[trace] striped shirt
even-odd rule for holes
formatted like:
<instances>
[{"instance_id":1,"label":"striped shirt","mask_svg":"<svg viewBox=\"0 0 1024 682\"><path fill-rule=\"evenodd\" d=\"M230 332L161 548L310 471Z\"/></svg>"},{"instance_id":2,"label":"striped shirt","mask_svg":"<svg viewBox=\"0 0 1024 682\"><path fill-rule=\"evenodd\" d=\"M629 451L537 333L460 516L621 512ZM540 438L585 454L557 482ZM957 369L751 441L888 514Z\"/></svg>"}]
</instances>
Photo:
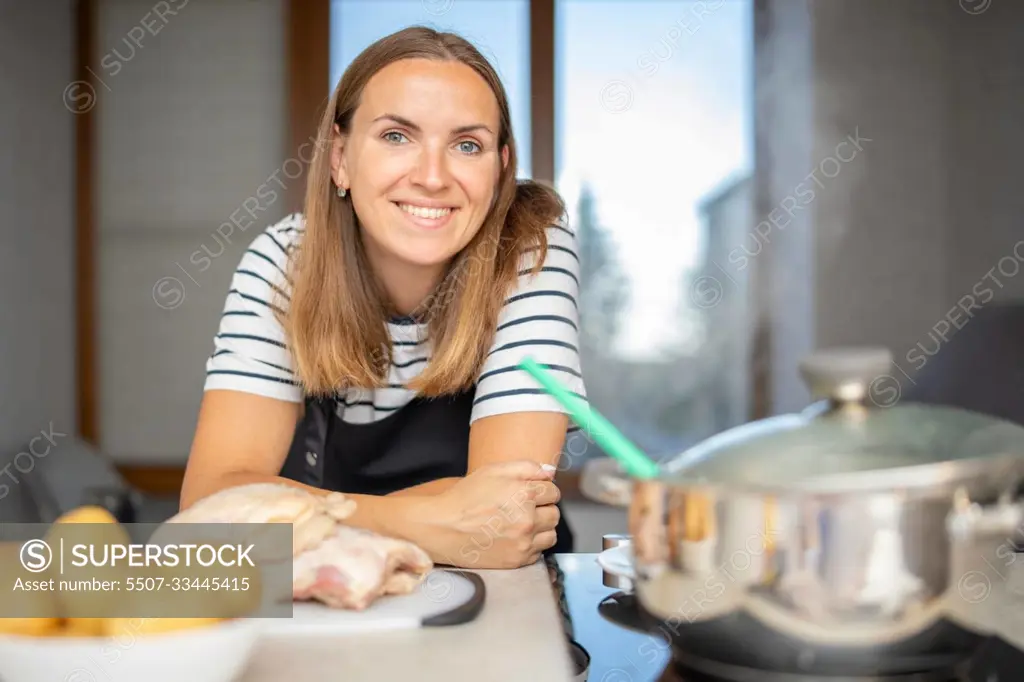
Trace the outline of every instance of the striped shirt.
<instances>
[{"instance_id":1,"label":"striped shirt","mask_svg":"<svg viewBox=\"0 0 1024 682\"><path fill-rule=\"evenodd\" d=\"M578 347L579 325L578 305L579 265L575 236L562 226L548 228L548 251L542 270L535 275L530 272L538 253L523 253L517 285L504 301L492 345L476 383L471 423L485 416L530 411L566 412L530 376L516 366L527 355L548 368L582 399L586 396ZM240 391L292 402L303 402L304 395L295 377L293 361L286 346L284 331L274 316L272 286L289 293L286 275L288 257L303 235L303 216L294 213L266 229L251 244L234 273L207 368L205 390L222 389ZM393 349L386 388L350 388L337 396L337 415L350 424L365 424L381 420L403 408L417 396L404 386L422 371L432 354L426 326L407 319L392 319L388 323Z\"/></svg>"}]
</instances>

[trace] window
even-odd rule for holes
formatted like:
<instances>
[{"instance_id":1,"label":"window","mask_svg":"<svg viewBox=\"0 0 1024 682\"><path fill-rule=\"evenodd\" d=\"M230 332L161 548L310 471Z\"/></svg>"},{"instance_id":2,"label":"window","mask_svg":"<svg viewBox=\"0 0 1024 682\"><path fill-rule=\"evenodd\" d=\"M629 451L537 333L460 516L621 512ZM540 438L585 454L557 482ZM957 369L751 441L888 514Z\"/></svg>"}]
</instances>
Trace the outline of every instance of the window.
<instances>
[{"instance_id":1,"label":"window","mask_svg":"<svg viewBox=\"0 0 1024 682\"><path fill-rule=\"evenodd\" d=\"M440 30L451 30L469 39L492 63L501 77L509 96L513 129L518 145L520 177L531 177L530 143L530 110L528 0L335 0L331 1L330 63L330 89L334 88L352 59L376 40L400 29L415 24L427 25Z\"/></svg>"},{"instance_id":2,"label":"window","mask_svg":"<svg viewBox=\"0 0 1024 682\"><path fill-rule=\"evenodd\" d=\"M330 82L332 88L352 59L373 41L405 26L421 23L458 32L473 41L492 60L508 88L524 177L531 177L531 57L549 62L532 66L555 74L555 183L568 205L570 222L579 235L582 267L581 348L590 401L642 448L656 457L668 456L715 433L751 419L751 349L755 318L749 271L729 261L753 224L752 0L555 0L555 60L531 45L530 0L332 0ZM597 446L569 442L573 468L601 453Z\"/></svg>"},{"instance_id":3,"label":"window","mask_svg":"<svg viewBox=\"0 0 1024 682\"><path fill-rule=\"evenodd\" d=\"M754 325L747 273L728 264L728 254L737 248L751 225L752 119L752 6L747 0L721 0L704 2L559 0L556 6L556 181L581 242L581 310L584 371L592 404L652 456L670 455L712 434L748 420L749 346Z\"/></svg>"}]
</instances>

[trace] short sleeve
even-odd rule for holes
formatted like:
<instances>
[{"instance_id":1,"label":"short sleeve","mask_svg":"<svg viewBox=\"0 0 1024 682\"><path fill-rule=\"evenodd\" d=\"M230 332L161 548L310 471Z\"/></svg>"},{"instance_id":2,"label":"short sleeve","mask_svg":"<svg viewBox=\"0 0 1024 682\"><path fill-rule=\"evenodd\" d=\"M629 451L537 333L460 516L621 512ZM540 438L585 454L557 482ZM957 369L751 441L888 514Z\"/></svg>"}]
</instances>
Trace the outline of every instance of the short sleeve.
<instances>
[{"instance_id":1,"label":"short sleeve","mask_svg":"<svg viewBox=\"0 0 1024 682\"><path fill-rule=\"evenodd\" d=\"M275 310L288 304L287 264L290 253L301 233L301 220L298 215L292 215L267 229L255 238L243 255L233 276L214 342L213 354L207 359L205 390L233 390L293 402L301 402L304 396L295 378L292 357L286 346L284 330L275 316Z\"/></svg>"},{"instance_id":2,"label":"short sleeve","mask_svg":"<svg viewBox=\"0 0 1024 682\"><path fill-rule=\"evenodd\" d=\"M548 227L548 249L542 268L536 275L531 272L537 257L536 250L523 255L520 266L518 283L506 300L499 317L494 340L477 383L471 421L498 414L533 411L567 412L532 377L518 366L527 355L546 368L571 391L582 398L586 397L579 351L579 320L578 303L580 266L575 235L561 226Z\"/></svg>"}]
</instances>

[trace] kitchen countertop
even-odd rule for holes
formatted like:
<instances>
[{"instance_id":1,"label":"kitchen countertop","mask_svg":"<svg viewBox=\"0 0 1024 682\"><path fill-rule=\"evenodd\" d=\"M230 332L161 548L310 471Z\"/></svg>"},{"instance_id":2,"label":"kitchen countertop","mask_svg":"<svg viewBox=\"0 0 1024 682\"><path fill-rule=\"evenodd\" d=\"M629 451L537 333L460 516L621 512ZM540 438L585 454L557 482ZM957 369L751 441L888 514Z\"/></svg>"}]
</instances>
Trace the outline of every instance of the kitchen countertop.
<instances>
[{"instance_id":1,"label":"kitchen countertop","mask_svg":"<svg viewBox=\"0 0 1024 682\"><path fill-rule=\"evenodd\" d=\"M478 570L486 586L486 604L475 620L464 625L329 637L310 637L266 640L260 644L239 682L321 682L325 680L344 680L348 682L368 682L412 680L419 682L570 682L573 678L566 636L546 564L539 563L514 570Z\"/></svg>"}]
</instances>

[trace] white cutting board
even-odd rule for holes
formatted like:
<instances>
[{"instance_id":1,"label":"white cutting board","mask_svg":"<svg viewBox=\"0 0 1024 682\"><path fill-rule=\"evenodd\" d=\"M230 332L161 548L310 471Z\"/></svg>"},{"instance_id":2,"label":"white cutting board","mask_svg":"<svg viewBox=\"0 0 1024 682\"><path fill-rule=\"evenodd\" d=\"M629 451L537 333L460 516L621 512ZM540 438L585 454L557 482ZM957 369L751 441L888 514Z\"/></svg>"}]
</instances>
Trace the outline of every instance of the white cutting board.
<instances>
[{"instance_id":1,"label":"white cutting board","mask_svg":"<svg viewBox=\"0 0 1024 682\"><path fill-rule=\"evenodd\" d=\"M316 602L294 602L291 618L265 618L262 630L264 637L283 638L323 635L327 636L451 625L467 622L475 618L483 606L486 593L482 580L474 573L434 568L418 588L408 595L381 597L363 611L332 609Z\"/></svg>"}]
</instances>

